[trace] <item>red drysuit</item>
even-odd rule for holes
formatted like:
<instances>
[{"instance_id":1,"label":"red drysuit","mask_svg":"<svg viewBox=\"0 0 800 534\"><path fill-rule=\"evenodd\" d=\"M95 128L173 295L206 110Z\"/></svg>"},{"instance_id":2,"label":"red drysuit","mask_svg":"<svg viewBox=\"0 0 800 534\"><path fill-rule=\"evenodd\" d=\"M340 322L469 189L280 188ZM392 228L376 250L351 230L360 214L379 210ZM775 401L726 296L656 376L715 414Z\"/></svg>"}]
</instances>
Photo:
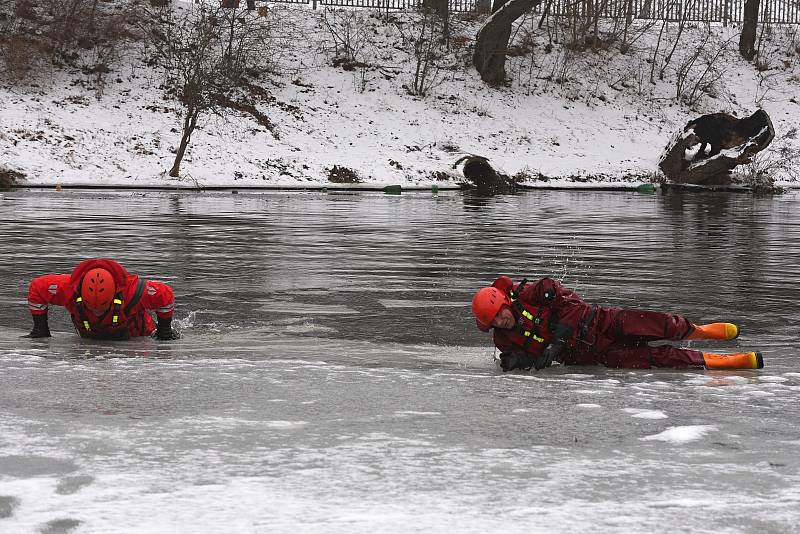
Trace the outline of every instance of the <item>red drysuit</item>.
<instances>
[{"instance_id":1,"label":"red drysuit","mask_svg":"<svg viewBox=\"0 0 800 534\"><path fill-rule=\"evenodd\" d=\"M684 339L692 330L692 323L683 316L656 312L595 306L585 303L577 294L551 278L544 278L534 283L527 284L517 299L530 316L542 318L539 332L535 326L525 326L534 332L533 338L543 340L538 343L522 336L519 331L493 328L494 343L500 351L525 350L536 356L550 340L546 331L551 325L560 324L570 327L564 338L565 347L556 360L568 365L603 365L616 368L685 367L702 367L704 363L702 352L665 345L649 346L650 341ZM501 276L492 285L507 294L515 286L510 278ZM522 315L518 307L511 310L519 323Z\"/></svg>"},{"instance_id":2,"label":"red drysuit","mask_svg":"<svg viewBox=\"0 0 800 534\"><path fill-rule=\"evenodd\" d=\"M71 274L49 274L35 278L30 284L28 296L29 309L34 316L46 314L50 304L62 306L68 310L77 331L83 337L106 339L125 339L138 336L149 336L155 331L156 326L150 312L154 311L159 319L171 319L174 307L174 299L173 290L164 283L140 279L137 275L128 273L118 262L107 259L89 259L80 263ZM110 308L105 314L99 317L82 309L76 301L79 295L78 290L83 277L90 269L103 268L110 272L114 278L117 294L121 303L118 310ZM112 319L116 313L117 317L116 325ZM88 328L84 321L88 321Z\"/></svg>"}]
</instances>

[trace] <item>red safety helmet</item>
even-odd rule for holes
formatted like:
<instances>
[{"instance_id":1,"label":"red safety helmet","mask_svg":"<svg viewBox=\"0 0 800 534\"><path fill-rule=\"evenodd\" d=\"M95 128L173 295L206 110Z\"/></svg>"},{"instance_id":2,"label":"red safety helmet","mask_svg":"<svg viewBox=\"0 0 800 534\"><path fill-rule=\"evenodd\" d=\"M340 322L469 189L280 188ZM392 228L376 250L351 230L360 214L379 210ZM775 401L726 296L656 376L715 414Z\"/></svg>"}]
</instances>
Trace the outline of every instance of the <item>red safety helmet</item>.
<instances>
[{"instance_id":1,"label":"red safety helmet","mask_svg":"<svg viewBox=\"0 0 800 534\"><path fill-rule=\"evenodd\" d=\"M478 328L483 331L487 331L491 328L491 324L497 314L503 306L510 306L511 303L507 295L495 287L484 287L477 291L472 301L472 311L475 317Z\"/></svg>"},{"instance_id":2,"label":"red safety helmet","mask_svg":"<svg viewBox=\"0 0 800 534\"><path fill-rule=\"evenodd\" d=\"M108 309L113 301L116 290L114 278L108 270L101 268L95 268L90 270L84 275L81 287L81 299L85 306L96 311L104 311Z\"/></svg>"}]
</instances>

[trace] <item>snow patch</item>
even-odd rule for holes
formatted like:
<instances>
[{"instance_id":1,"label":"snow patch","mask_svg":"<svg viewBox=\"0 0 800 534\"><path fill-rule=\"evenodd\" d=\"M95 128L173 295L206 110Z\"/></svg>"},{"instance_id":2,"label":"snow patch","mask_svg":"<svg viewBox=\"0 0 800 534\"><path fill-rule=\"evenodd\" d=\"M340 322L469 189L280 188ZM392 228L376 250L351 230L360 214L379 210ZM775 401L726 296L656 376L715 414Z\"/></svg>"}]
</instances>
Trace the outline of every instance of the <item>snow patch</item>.
<instances>
[{"instance_id":1,"label":"snow patch","mask_svg":"<svg viewBox=\"0 0 800 534\"><path fill-rule=\"evenodd\" d=\"M712 425L690 425L684 426L672 427L658 434L647 436L639 439L643 441L660 441L669 442L675 444L682 444L701 439L707 433L717 430L717 427Z\"/></svg>"}]
</instances>

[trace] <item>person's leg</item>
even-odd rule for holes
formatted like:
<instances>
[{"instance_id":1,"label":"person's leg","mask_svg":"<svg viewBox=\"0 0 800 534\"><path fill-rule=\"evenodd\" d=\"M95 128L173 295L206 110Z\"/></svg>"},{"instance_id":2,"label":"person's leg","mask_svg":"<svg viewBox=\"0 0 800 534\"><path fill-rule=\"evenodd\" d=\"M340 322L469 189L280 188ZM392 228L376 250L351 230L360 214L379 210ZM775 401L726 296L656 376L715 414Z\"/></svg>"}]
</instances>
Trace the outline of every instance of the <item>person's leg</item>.
<instances>
[{"instance_id":1,"label":"person's leg","mask_svg":"<svg viewBox=\"0 0 800 534\"><path fill-rule=\"evenodd\" d=\"M688 319L681 315L630 309L620 309L615 312L614 322L615 328L615 336L621 341L683 340L695 327Z\"/></svg>"},{"instance_id":2,"label":"person's leg","mask_svg":"<svg viewBox=\"0 0 800 534\"><path fill-rule=\"evenodd\" d=\"M636 346L615 346L608 349L604 355L604 363L607 367L622 368L645 369L653 367L672 368L704 367L703 353L699 351L678 348L667 345L653 347L643 344Z\"/></svg>"}]
</instances>

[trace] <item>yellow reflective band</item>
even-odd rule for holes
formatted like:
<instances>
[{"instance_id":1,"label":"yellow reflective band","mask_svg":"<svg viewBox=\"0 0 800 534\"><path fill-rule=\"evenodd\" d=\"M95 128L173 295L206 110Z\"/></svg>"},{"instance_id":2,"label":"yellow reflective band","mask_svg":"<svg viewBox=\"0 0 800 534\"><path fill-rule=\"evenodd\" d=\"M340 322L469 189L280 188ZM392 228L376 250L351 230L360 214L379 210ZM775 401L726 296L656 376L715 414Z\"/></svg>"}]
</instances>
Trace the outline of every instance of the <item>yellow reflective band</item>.
<instances>
[{"instance_id":1,"label":"yellow reflective band","mask_svg":"<svg viewBox=\"0 0 800 534\"><path fill-rule=\"evenodd\" d=\"M114 315L112 319L112 321L115 325L118 321L118 316L116 315Z\"/></svg>"},{"instance_id":2,"label":"yellow reflective band","mask_svg":"<svg viewBox=\"0 0 800 534\"><path fill-rule=\"evenodd\" d=\"M114 298L113 303L122 305L122 300Z\"/></svg>"},{"instance_id":3,"label":"yellow reflective band","mask_svg":"<svg viewBox=\"0 0 800 534\"><path fill-rule=\"evenodd\" d=\"M522 315L526 318L530 320L533 320L533 317L531 313L526 310L522 310Z\"/></svg>"},{"instance_id":4,"label":"yellow reflective band","mask_svg":"<svg viewBox=\"0 0 800 534\"><path fill-rule=\"evenodd\" d=\"M83 323L85 327L86 330L90 330L90 326L88 321L84 320Z\"/></svg>"},{"instance_id":5,"label":"yellow reflective band","mask_svg":"<svg viewBox=\"0 0 800 534\"><path fill-rule=\"evenodd\" d=\"M82 302L82 297L78 297L76 300L77 303Z\"/></svg>"},{"instance_id":6,"label":"yellow reflective band","mask_svg":"<svg viewBox=\"0 0 800 534\"><path fill-rule=\"evenodd\" d=\"M538 336L534 334L530 331L524 331L523 334L526 337L531 337L536 341L541 343L544 342L544 338Z\"/></svg>"}]
</instances>

